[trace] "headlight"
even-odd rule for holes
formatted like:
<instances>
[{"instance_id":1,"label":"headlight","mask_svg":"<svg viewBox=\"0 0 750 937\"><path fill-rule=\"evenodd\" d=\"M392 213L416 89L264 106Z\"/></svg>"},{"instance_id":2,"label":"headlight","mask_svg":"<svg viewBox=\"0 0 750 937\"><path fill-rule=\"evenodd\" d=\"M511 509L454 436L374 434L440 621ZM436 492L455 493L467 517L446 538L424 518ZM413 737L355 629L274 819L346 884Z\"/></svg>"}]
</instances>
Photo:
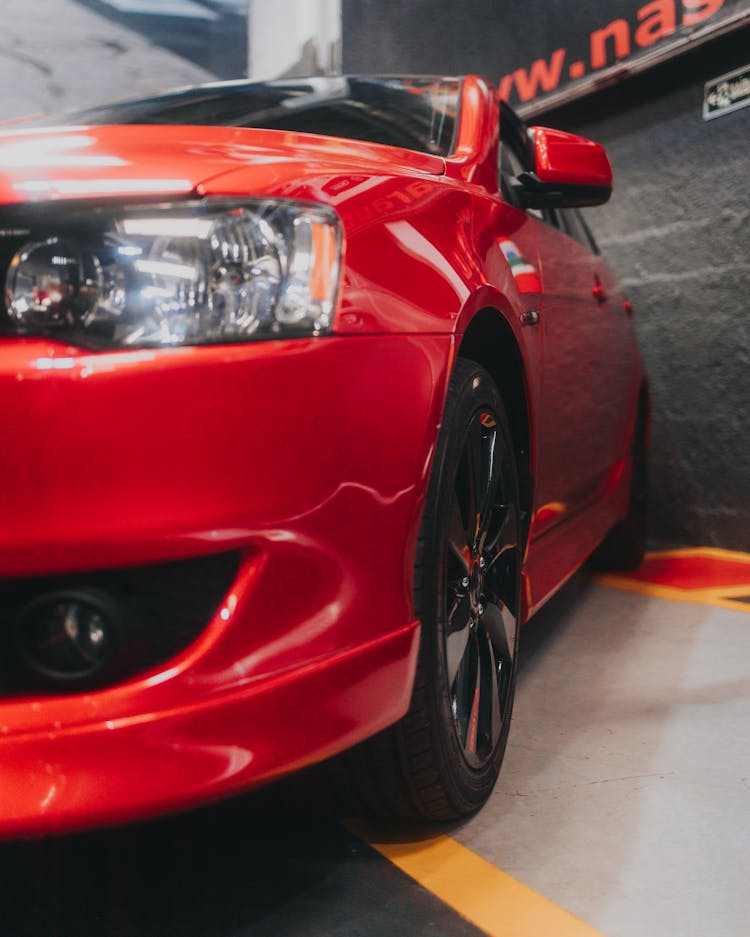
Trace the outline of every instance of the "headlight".
<instances>
[{"instance_id":1,"label":"headlight","mask_svg":"<svg viewBox=\"0 0 750 937\"><path fill-rule=\"evenodd\" d=\"M332 326L340 265L341 227L337 215L327 207L280 201L253 201L240 204L210 203L132 208L114 214L92 209L87 215L69 216L64 223L30 227L26 241L15 248L6 276L6 311L17 334L46 336L90 347L146 347L246 341L276 337L325 334Z\"/></svg>"}]
</instances>

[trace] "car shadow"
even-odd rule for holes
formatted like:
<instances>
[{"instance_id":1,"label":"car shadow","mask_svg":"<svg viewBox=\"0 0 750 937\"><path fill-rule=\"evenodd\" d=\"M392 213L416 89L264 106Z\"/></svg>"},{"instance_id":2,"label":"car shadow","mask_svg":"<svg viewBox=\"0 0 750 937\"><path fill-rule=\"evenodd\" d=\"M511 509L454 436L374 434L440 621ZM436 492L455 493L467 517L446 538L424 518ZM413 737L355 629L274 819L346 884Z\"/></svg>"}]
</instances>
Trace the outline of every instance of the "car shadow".
<instances>
[{"instance_id":1,"label":"car shadow","mask_svg":"<svg viewBox=\"0 0 750 937\"><path fill-rule=\"evenodd\" d=\"M284 785L277 785L248 796L173 817L88 833L4 844L0 849L0 914L3 932L9 935L162 935L219 935L240 933L327 879L339 865L357 860L356 851L330 815L299 810L299 799Z\"/></svg>"},{"instance_id":2,"label":"car shadow","mask_svg":"<svg viewBox=\"0 0 750 937\"><path fill-rule=\"evenodd\" d=\"M0 933L9 937L219 937L279 937L324 937L391 937L474 937L480 932L397 869L338 822L336 797L323 787L330 776L329 770L312 770L232 800L171 817L85 833L0 844Z\"/></svg>"}]
</instances>

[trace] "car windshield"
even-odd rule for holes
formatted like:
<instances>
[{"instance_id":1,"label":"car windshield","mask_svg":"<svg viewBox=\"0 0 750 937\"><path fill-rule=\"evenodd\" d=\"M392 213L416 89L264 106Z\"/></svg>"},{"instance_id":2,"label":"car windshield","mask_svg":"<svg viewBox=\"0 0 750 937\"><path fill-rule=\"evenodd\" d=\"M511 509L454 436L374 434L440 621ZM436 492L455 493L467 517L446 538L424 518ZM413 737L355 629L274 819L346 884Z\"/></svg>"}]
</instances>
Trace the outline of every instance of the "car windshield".
<instances>
[{"instance_id":1,"label":"car windshield","mask_svg":"<svg viewBox=\"0 0 750 937\"><path fill-rule=\"evenodd\" d=\"M396 146L445 156L452 152L461 82L454 78L340 76L340 77L277 80L263 83L233 82L194 87L147 98L128 101L66 115L66 121L81 124L173 124L264 128L340 137Z\"/></svg>"}]
</instances>

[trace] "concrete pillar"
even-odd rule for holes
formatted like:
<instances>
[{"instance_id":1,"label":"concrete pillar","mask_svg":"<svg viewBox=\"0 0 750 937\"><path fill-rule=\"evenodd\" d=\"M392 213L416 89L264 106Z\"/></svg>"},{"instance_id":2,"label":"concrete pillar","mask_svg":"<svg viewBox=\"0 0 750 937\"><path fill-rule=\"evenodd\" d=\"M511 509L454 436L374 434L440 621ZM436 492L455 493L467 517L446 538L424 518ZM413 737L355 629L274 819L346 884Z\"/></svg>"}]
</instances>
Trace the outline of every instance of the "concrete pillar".
<instances>
[{"instance_id":1,"label":"concrete pillar","mask_svg":"<svg viewBox=\"0 0 750 937\"><path fill-rule=\"evenodd\" d=\"M249 76L254 79L337 73L340 69L341 29L341 0L249 0Z\"/></svg>"}]
</instances>

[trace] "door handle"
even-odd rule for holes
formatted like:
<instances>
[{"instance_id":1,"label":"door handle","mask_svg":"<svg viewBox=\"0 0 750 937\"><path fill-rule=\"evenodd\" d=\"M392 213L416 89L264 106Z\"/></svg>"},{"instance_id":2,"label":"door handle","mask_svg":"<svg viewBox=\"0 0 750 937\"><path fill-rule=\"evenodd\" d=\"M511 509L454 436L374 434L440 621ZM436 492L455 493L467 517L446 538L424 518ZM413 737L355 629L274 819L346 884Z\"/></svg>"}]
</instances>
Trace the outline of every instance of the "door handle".
<instances>
[{"instance_id":1,"label":"door handle","mask_svg":"<svg viewBox=\"0 0 750 937\"><path fill-rule=\"evenodd\" d=\"M604 288L598 275L594 275L594 285L592 289L592 293L598 304L601 304L607 301L608 297Z\"/></svg>"}]
</instances>

